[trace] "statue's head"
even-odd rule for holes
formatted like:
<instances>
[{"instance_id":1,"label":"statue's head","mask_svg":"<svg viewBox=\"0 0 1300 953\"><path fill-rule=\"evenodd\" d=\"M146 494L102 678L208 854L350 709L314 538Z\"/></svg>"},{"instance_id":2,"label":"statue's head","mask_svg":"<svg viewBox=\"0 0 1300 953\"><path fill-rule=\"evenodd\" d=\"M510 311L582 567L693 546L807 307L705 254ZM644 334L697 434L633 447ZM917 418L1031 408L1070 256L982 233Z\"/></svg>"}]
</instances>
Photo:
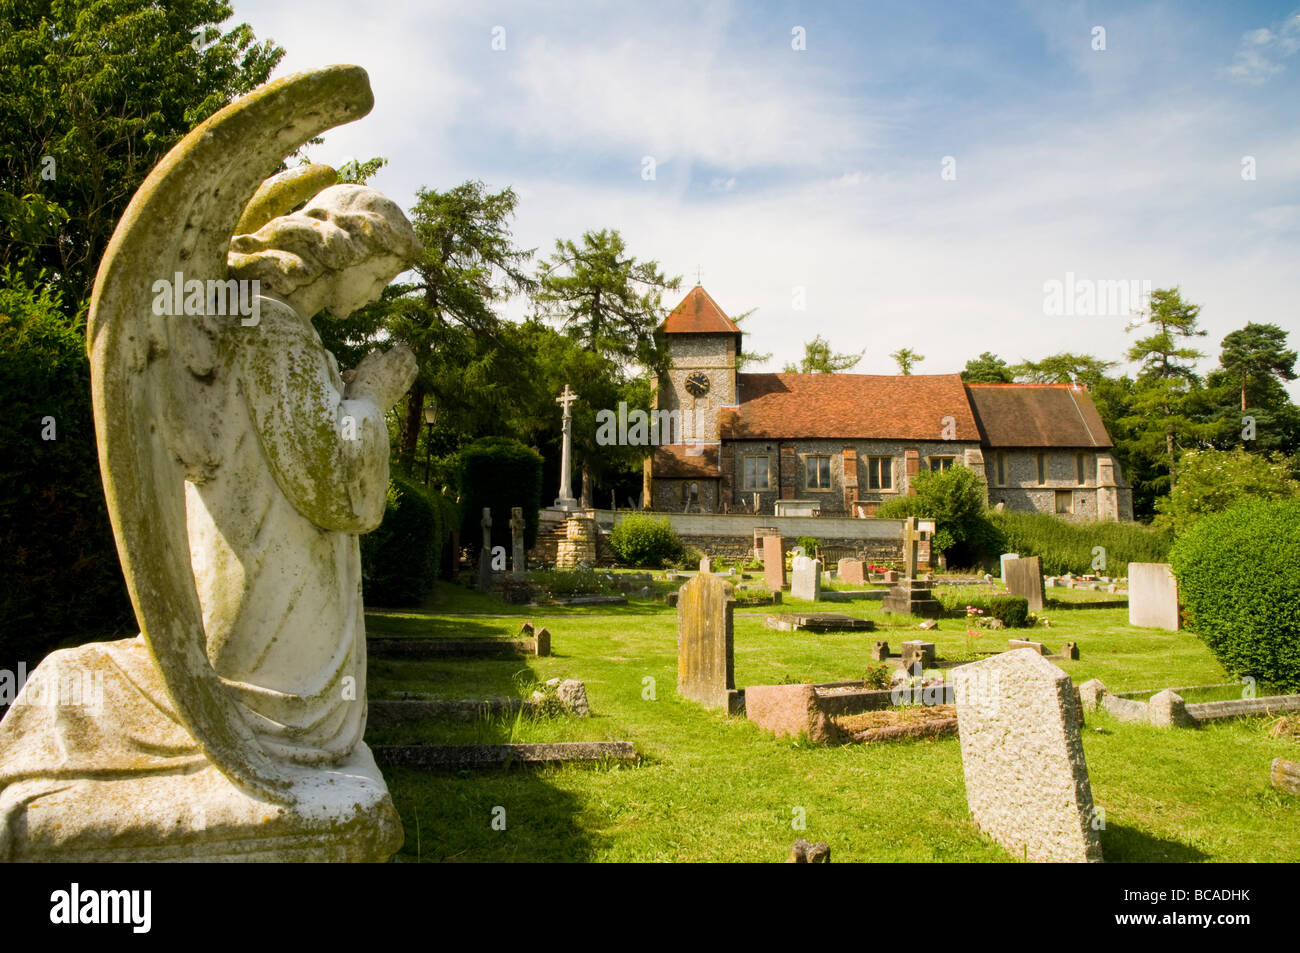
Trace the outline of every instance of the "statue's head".
<instances>
[{"instance_id":1,"label":"statue's head","mask_svg":"<svg viewBox=\"0 0 1300 953\"><path fill-rule=\"evenodd\" d=\"M324 309L340 320L366 304L378 299L384 287L416 260L423 248L400 207L377 191L361 185L333 185L316 194L300 211L274 218L253 233L233 237L227 261L231 278L260 281L261 287L285 299L301 315L309 317Z\"/></svg>"}]
</instances>

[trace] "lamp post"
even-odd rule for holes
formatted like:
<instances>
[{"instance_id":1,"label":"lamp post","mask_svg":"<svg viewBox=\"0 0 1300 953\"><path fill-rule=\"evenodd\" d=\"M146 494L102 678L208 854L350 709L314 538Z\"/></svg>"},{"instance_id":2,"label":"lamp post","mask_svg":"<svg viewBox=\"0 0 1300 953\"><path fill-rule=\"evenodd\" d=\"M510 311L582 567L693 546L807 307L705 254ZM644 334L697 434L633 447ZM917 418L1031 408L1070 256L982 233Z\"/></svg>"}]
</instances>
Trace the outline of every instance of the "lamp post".
<instances>
[{"instance_id":1,"label":"lamp post","mask_svg":"<svg viewBox=\"0 0 1300 953\"><path fill-rule=\"evenodd\" d=\"M423 411L424 419L426 426L426 473L424 483L427 488L429 484L431 465L431 448L432 430L437 416L437 412L435 404L431 402L426 404Z\"/></svg>"}]
</instances>

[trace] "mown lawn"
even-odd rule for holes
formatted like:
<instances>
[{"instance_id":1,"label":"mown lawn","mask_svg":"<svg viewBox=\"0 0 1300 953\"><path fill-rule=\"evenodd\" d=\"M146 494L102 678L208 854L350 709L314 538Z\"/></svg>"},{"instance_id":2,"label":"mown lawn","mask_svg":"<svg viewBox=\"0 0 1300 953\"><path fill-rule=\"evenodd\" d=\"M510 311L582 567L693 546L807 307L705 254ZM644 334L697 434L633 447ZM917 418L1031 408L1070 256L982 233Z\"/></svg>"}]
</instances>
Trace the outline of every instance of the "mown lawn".
<instances>
[{"instance_id":1,"label":"mown lawn","mask_svg":"<svg viewBox=\"0 0 1300 953\"><path fill-rule=\"evenodd\" d=\"M551 628L554 656L541 659L405 661L370 660L371 697L412 690L450 697L530 694L532 682L558 676L585 680L593 713L591 719L503 719L370 729L371 744L630 739L642 757L639 763L433 774L393 768L385 772L407 832L401 861L781 861L798 836L830 843L833 861L1005 861L1013 859L974 829L967 817L959 744L955 737L827 749L774 740L746 721L713 713L676 697L676 611L656 602L632 600L629 606L528 610L444 583L426 611L367 615L369 634L512 637L523 616ZM1100 713L1089 717L1083 735L1095 800L1106 811L1102 842L1108 861L1300 861L1300 799L1273 792L1267 781L1272 757L1300 758L1300 741L1269 737L1265 720L1242 720L1190 731L1121 724ZM736 685L771 683L786 677L822 681L862 677L875 638L897 643L921 635L937 643L940 657L1005 648L1007 632L989 631L971 639L962 619L945 619L929 634L881 612L877 602L819 603L816 608L874 619L878 632L820 635L767 630L763 608L737 610L735 622ZM1117 691L1230 681L1195 635L1130 628L1125 609L1048 605L1050 627L1015 631L1058 649L1060 641L1077 641L1082 658L1058 663L1079 683L1095 676ZM506 810L506 830L493 830L493 808ZM811 607L789 599L778 611Z\"/></svg>"}]
</instances>

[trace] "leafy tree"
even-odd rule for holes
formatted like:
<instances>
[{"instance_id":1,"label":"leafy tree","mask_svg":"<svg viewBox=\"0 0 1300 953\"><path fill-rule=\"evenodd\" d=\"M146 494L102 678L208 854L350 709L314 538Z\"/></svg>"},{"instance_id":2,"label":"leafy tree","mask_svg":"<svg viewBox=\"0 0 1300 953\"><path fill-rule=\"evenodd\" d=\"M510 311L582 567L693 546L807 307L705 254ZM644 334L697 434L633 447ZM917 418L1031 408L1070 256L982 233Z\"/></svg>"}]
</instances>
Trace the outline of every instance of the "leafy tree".
<instances>
[{"instance_id":1,"label":"leafy tree","mask_svg":"<svg viewBox=\"0 0 1300 953\"><path fill-rule=\"evenodd\" d=\"M773 356L772 351L764 354L748 352L742 350L737 356L736 368L738 372L748 365L765 363ZM756 312L758 308L752 308L736 316L732 317L732 321L738 325Z\"/></svg>"},{"instance_id":2,"label":"leafy tree","mask_svg":"<svg viewBox=\"0 0 1300 953\"><path fill-rule=\"evenodd\" d=\"M29 282L42 271L58 285L69 318L89 296L101 256L126 205L149 171L184 134L230 101L265 82L285 51L270 41L258 43L249 25L220 26L233 15L231 5L217 0L176 0L163 4L142 0L72 0L0 0L0 87L7 91L0 101L0 202L7 228L0 230L0 265L18 265Z\"/></svg>"},{"instance_id":3,"label":"leafy tree","mask_svg":"<svg viewBox=\"0 0 1300 953\"><path fill-rule=\"evenodd\" d=\"M876 511L879 518L902 518L910 516L936 520L936 530L932 545L933 551L948 554L950 561L955 557L973 565L976 549L994 549L995 532L987 517L986 486L972 469L957 465L942 471L923 470L909 480L909 488L916 492L885 503Z\"/></svg>"},{"instance_id":4,"label":"leafy tree","mask_svg":"<svg viewBox=\"0 0 1300 953\"><path fill-rule=\"evenodd\" d=\"M522 268L534 252L514 247L509 225L518 200L512 188L490 193L482 181L468 181L444 192L421 188L411 212L412 223L425 251L415 268L416 281L389 288L379 312L361 316L358 321L377 320L393 339L413 349L420 371L406 398L401 425L399 460L404 467L411 468L424 424L424 407L431 401L451 415L459 408L489 413L488 421L498 416L509 395L509 387L497 389L492 385L512 381L511 359L495 307L517 293L531 290L535 284Z\"/></svg>"},{"instance_id":5,"label":"leafy tree","mask_svg":"<svg viewBox=\"0 0 1300 953\"><path fill-rule=\"evenodd\" d=\"M911 375L913 366L925 360L924 356L917 353L909 348L902 348L899 350L891 353L890 357L894 359L898 365L900 374L907 376Z\"/></svg>"},{"instance_id":6,"label":"leafy tree","mask_svg":"<svg viewBox=\"0 0 1300 953\"><path fill-rule=\"evenodd\" d=\"M1169 289L1157 289L1151 294L1150 309L1139 316L1144 319L1129 325L1129 332L1145 327L1154 327L1153 333L1134 342L1127 352L1127 359L1140 364L1128 423L1134 428L1134 441L1140 451L1154 458L1163 450L1163 464L1170 487L1174 483L1177 455L1182 442L1194 443L1212 435L1216 428L1194 419L1196 391L1200 383L1194 371L1194 362L1204 354L1182 342L1207 334L1197 326L1200 306L1183 301L1177 287Z\"/></svg>"},{"instance_id":7,"label":"leafy tree","mask_svg":"<svg viewBox=\"0 0 1300 953\"><path fill-rule=\"evenodd\" d=\"M968 360L965 367L960 376L963 381L969 383L1011 383L1013 379L1012 373L1005 361L991 352L985 351L977 358Z\"/></svg>"},{"instance_id":8,"label":"leafy tree","mask_svg":"<svg viewBox=\"0 0 1300 953\"><path fill-rule=\"evenodd\" d=\"M818 334L812 341L805 342L805 354L799 364L787 363L783 369L783 373L835 373L848 370L856 366L865 353L865 349L856 354L832 352L830 342Z\"/></svg>"},{"instance_id":9,"label":"leafy tree","mask_svg":"<svg viewBox=\"0 0 1300 953\"><path fill-rule=\"evenodd\" d=\"M1094 388L1116 364L1110 361L1105 361L1091 355L1063 352L1035 362L1026 360L1010 368L1015 379L1026 383L1078 383Z\"/></svg>"},{"instance_id":10,"label":"leafy tree","mask_svg":"<svg viewBox=\"0 0 1300 953\"><path fill-rule=\"evenodd\" d=\"M585 231L580 243L558 239L552 257L542 264L533 301L536 319L553 322L586 352L603 357L609 367L617 367L623 375L644 368L653 378L668 371L668 350L659 346L655 333L664 316L663 293L679 289L681 277L667 278L656 261L639 261L629 253L625 241L617 230ZM588 451L579 454L582 476L581 498L584 506L592 505L595 472L600 454ZM588 377L584 385L589 391L601 383ZM602 407L587 400L587 409L593 413Z\"/></svg>"},{"instance_id":11,"label":"leafy tree","mask_svg":"<svg viewBox=\"0 0 1300 953\"><path fill-rule=\"evenodd\" d=\"M1279 456L1269 458L1244 451L1192 450L1184 454L1180 462L1179 479L1168 495L1155 503L1158 514L1153 525L1167 528L1180 535L1202 516L1223 510L1248 498L1268 500L1273 499L1300 498L1300 483L1291 478L1288 462Z\"/></svg>"},{"instance_id":12,"label":"leafy tree","mask_svg":"<svg viewBox=\"0 0 1300 953\"><path fill-rule=\"evenodd\" d=\"M1240 382L1241 410L1246 412L1250 396L1263 397L1268 383L1273 380L1291 381L1297 378L1294 368L1297 358L1297 351L1284 349L1288 334L1275 324L1248 323L1244 328L1231 332L1223 339L1220 363L1223 370Z\"/></svg>"}]
</instances>

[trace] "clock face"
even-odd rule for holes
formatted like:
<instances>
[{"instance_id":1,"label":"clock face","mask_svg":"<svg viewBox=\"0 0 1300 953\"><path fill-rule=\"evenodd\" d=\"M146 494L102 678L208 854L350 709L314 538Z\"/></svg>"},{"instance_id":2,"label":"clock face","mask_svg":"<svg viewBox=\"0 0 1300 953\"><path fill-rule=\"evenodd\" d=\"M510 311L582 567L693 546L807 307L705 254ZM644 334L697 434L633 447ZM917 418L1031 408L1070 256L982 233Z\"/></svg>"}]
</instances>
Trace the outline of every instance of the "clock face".
<instances>
[{"instance_id":1,"label":"clock face","mask_svg":"<svg viewBox=\"0 0 1300 953\"><path fill-rule=\"evenodd\" d=\"M710 388L710 381L708 376L701 372L695 372L688 376L685 382L685 386L689 393L696 397L700 397L706 394Z\"/></svg>"}]
</instances>

